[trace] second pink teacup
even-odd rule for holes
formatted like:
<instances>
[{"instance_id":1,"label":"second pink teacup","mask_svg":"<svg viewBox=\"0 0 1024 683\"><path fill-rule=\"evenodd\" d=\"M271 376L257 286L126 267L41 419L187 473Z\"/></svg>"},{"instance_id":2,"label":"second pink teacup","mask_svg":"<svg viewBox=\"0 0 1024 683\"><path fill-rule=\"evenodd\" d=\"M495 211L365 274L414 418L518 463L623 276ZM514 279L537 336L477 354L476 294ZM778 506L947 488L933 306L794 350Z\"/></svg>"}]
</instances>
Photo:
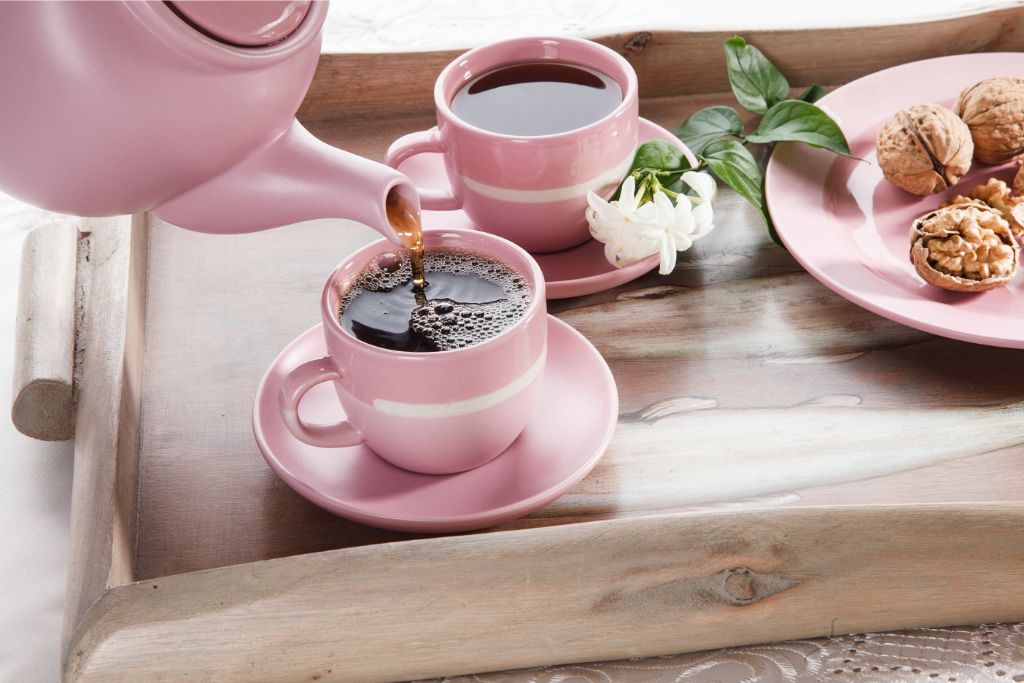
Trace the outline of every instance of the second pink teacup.
<instances>
[{"instance_id":1,"label":"second pink teacup","mask_svg":"<svg viewBox=\"0 0 1024 683\"><path fill-rule=\"evenodd\" d=\"M499 456L524 429L538 400L546 359L547 325L544 278L535 260L518 246L483 232L460 230L424 232L425 250L459 251L483 255L514 268L533 292L529 306L514 324L497 335L473 345L446 351L410 352L385 349L362 341L344 330L338 319L339 301L373 259L396 249L394 243L382 239L350 255L330 276L322 293L321 310L328 354L295 367L284 381L278 399L282 420L295 437L314 446L341 447L364 443L381 457L404 469L431 474L447 474L475 468ZM299 414L299 402L308 390L324 381L333 383L347 419L332 425L307 424Z\"/></svg>"},{"instance_id":2,"label":"second pink teacup","mask_svg":"<svg viewBox=\"0 0 1024 683\"><path fill-rule=\"evenodd\" d=\"M607 196L629 170L637 144L638 126L637 77L626 59L602 45L582 39L533 37L504 41L477 48L458 57L442 71L433 90L438 126L429 130L409 134L396 141L387 152L386 163L394 167L415 154L434 152L443 155L451 192L420 190L422 208L437 210L463 209L480 229L507 238L534 254L572 248L590 238L585 217L588 190ZM508 135L477 127L456 116L451 103L462 87L477 77L510 65L553 62L592 69L613 80L621 91L621 102L609 113L591 124L563 132L543 135ZM540 109L551 104L537 99L536 107Z\"/></svg>"}]
</instances>

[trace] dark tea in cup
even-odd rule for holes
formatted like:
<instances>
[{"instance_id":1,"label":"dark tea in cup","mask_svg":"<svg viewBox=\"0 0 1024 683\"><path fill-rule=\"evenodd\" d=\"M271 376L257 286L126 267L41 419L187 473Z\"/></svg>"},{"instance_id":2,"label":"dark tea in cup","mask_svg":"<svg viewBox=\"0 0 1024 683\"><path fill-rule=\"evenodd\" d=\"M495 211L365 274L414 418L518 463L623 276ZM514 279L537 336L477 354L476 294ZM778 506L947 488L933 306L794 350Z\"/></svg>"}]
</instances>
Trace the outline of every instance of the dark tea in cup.
<instances>
[{"instance_id":1,"label":"dark tea in cup","mask_svg":"<svg viewBox=\"0 0 1024 683\"><path fill-rule=\"evenodd\" d=\"M470 81L456 93L451 103L452 110L460 119L478 128L505 135L528 136L550 135L578 129L600 120L615 110L622 101L622 90L614 79L594 69L558 61L546 60L504 66L485 73Z\"/></svg>"},{"instance_id":2,"label":"dark tea in cup","mask_svg":"<svg viewBox=\"0 0 1024 683\"><path fill-rule=\"evenodd\" d=\"M341 296L338 305L339 322L344 330L361 341L386 349L410 352L448 351L474 345L496 336L516 323L529 307L533 295L524 278L512 267L480 254L452 249L440 249L423 252L424 283L418 288L413 275L413 252L387 252L372 260Z\"/></svg>"}]
</instances>

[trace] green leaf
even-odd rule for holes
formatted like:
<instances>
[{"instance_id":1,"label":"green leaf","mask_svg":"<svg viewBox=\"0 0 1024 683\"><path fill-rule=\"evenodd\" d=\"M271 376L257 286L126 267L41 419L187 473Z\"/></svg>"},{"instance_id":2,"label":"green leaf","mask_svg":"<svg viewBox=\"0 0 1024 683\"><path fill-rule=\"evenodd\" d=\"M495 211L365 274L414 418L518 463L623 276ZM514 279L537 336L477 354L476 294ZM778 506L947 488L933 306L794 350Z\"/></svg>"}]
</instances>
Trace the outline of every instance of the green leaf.
<instances>
[{"instance_id":1,"label":"green leaf","mask_svg":"<svg viewBox=\"0 0 1024 683\"><path fill-rule=\"evenodd\" d=\"M762 169L749 151L742 144L735 140L723 139L711 143L705 148L702 158L714 175L756 207L776 240L765 202L763 187L764 181Z\"/></svg>"},{"instance_id":2,"label":"green leaf","mask_svg":"<svg viewBox=\"0 0 1024 683\"><path fill-rule=\"evenodd\" d=\"M638 176L645 172L656 172L666 186L671 183L675 183L683 171L690 169L689 163L677 146L664 139L655 139L640 145L637 150L627 176L632 175L639 180ZM614 192L609 201L613 201L619 198L622 183Z\"/></svg>"},{"instance_id":3,"label":"green leaf","mask_svg":"<svg viewBox=\"0 0 1024 683\"><path fill-rule=\"evenodd\" d=\"M675 135L687 145L694 154L700 154L708 143L729 136L737 136L741 134L743 127L743 123L738 113L732 107L724 106L712 106L697 111L687 119L675 130Z\"/></svg>"},{"instance_id":4,"label":"green leaf","mask_svg":"<svg viewBox=\"0 0 1024 683\"><path fill-rule=\"evenodd\" d=\"M682 153L677 146L666 140L659 138L639 145L629 172L645 169L660 171L677 171L683 169L684 164L688 164L685 160Z\"/></svg>"},{"instance_id":5,"label":"green leaf","mask_svg":"<svg viewBox=\"0 0 1024 683\"><path fill-rule=\"evenodd\" d=\"M797 141L847 156L853 156L842 131L832 118L816 105L798 100L786 100L775 105L764 115L757 130L746 138L749 142L760 143L772 143L782 141Z\"/></svg>"},{"instance_id":6,"label":"green leaf","mask_svg":"<svg viewBox=\"0 0 1024 683\"><path fill-rule=\"evenodd\" d=\"M807 88L797 99L811 103L815 103L829 92L823 87L817 84L813 84Z\"/></svg>"},{"instance_id":7,"label":"green leaf","mask_svg":"<svg viewBox=\"0 0 1024 683\"><path fill-rule=\"evenodd\" d=\"M742 37L736 36L726 41L724 46L729 80L734 94L739 103L750 112L764 114L771 106L787 98L789 93L789 85L787 80L759 49L746 43Z\"/></svg>"}]
</instances>

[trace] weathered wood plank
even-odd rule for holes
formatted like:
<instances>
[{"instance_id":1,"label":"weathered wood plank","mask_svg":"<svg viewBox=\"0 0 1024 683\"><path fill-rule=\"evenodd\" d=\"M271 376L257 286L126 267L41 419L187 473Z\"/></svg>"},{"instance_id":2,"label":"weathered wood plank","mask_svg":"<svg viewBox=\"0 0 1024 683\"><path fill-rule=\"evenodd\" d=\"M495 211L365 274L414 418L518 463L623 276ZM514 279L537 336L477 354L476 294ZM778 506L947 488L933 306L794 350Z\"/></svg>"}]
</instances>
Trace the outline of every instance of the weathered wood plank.
<instances>
[{"instance_id":1,"label":"weathered wood plank","mask_svg":"<svg viewBox=\"0 0 1024 683\"><path fill-rule=\"evenodd\" d=\"M609 362L620 392L620 407L624 417L640 418L657 411L665 400L701 402L700 407L746 408L757 407L798 407L802 405L840 405L882 407L905 407L911 395L915 408L970 405L981 406L1024 401L1024 370L1018 360L1018 352L931 337L923 341L843 355L803 359L719 358L713 363L667 359L620 359Z\"/></svg>"},{"instance_id":2,"label":"weathered wood plank","mask_svg":"<svg viewBox=\"0 0 1024 683\"><path fill-rule=\"evenodd\" d=\"M1024 9L1017 7L975 15L904 25L802 30L769 30L744 32L745 37L765 52L794 85L846 82L875 71L909 61L951 54L987 51L1016 51L1024 48ZM323 54L312 85L298 115L305 122L399 116L432 110L432 89L437 74L462 50L424 53L364 54ZM722 45L735 31L678 32L643 31L595 38L627 58L640 75L640 96L652 98L729 91Z\"/></svg>"},{"instance_id":3,"label":"weathered wood plank","mask_svg":"<svg viewBox=\"0 0 1024 683\"><path fill-rule=\"evenodd\" d=\"M919 470L919 485L932 488L934 496L948 494L942 487L958 487L958 482L931 478L925 467L952 459L1024 445L1024 407L909 409L905 406L878 409L855 406L803 406L793 409L695 410L669 402L646 420L621 421L608 453L585 481L537 514L557 516L642 510L671 510L698 503L745 499L847 482L847 486L832 499L834 504L859 504L871 486L866 480L914 469Z\"/></svg>"},{"instance_id":4,"label":"weathered wood plank","mask_svg":"<svg viewBox=\"0 0 1024 683\"><path fill-rule=\"evenodd\" d=\"M110 588L134 581L133 565L137 492L136 467L139 451L139 411L141 392L141 359L144 349L141 316L145 300L146 250L138 247L145 233L145 216L85 220L83 224L83 259L89 269L79 341L82 348L79 401L76 418L74 472L68 581L64 622L65 660L73 654L70 643L89 620L89 612Z\"/></svg>"},{"instance_id":5,"label":"weathered wood plank","mask_svg":"<svg viewBox=\"0 0 1024 683\"><path fill-rule=\"evenodd\" d=\"M11 416L16 429L31 437L44 440L66 440L74 435L74 368L76 297L75 293L78 252L78 231L73 223L58 220L36 227L25 239L22 252L17 314Z\"/></svg>"},{"instance_id":6,"label":"weathered wood plank","mask_svg":"<svg viewBox=\"0 0 1024 683\"><path fill-rule=\"evenodd\" d=\"M726 201L720 231L680 269L697 277L704 262L720 283L703 287L667 285L618 293L611 301L565 309L560 315L586 333L611 362L622 396L623 421L609 455L577 490L517 526L680 508L725 499L773 497L804 487L846 484L836 501L855 503L872 488L855 482L1011 446L1021 441L1015 408L992 407L1007 401L1020 404L1019 374L1007 352L933 338L865 312L800 273L744 278L744 272L759 272L757 260L721 258L734 244L762 243L763 228L743 221L744 205ZM327 243L344 252L375 236L367 229L327 221L261 234L227 238L188 233L160 224L152 231L147 357L138 570L141 578L397 538L331 517L290 492L265 467L250 437L247 419L253 389L267 364L295 332L317 322L316 295L335 258ZM958 436L964 423L972 424L971 435L991 420L993 426L977 439ZM735 423L743 426L736 433L738 451L719 438ZM189 334L195 324L206 330L200 354ZM208 501L201 507L178 505L188 495ZM908 430L923 437L913 448L904 446ZM243 292L260 290L260 300L251 306ZM832 449L821 449L824 432Z\"/></svg>"},{"instance_id":7,"label":"weathered wood plank","mask_svg":"<svg viewBox=\"0 0 1024 683\"><path fill-rule=\"evenodd\" d=\"M1024 618L1024 585L1018 579L1024 551L1017 506L980 505L971 507L941 506L724 511L608 521L551 528L416 541L329 552L146 581L113 589L101 601L98 620L72 647L68 680L113 682L171 678L228 681L382 681L528 666L549 662L633 657L833 633ZM957 562L948 562L950 548L957 548Z\"/></svg>"},{"instance_id":8,"label":"weathered wood plank","mask_svg":"<svg viewBox=\"0 0 1024 683\"><path fill-rule=\"evenodd\" d=\"M701 359L705 360L756 357L767 363L840 361L853 353L927 340L928 335L882 318L846 301L801 272L767 277L754 277L715 285L687 288L670 285L624 293L616 301L562 311L560 317L587 335L606 359L641 358ZM723 217L724 231L733 226Z\"/></svg>"}]
</instances>

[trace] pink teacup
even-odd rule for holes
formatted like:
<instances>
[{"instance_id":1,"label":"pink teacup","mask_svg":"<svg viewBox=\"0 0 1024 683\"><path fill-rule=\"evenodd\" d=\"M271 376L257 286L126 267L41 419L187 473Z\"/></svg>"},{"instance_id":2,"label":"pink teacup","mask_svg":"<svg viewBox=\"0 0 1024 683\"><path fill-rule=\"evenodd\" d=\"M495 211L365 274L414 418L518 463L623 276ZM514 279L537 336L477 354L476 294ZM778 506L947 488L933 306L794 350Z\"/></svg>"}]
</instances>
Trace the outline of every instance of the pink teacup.
<instances>
[{"instance_id":1,"label":"pink teacup","mask_svg":"<svg viewBox=\"0 0 1024 683\"><path fill-rule=\"evenodd\" d=\"M438 210L462 209L480 229L502 236L537 254L575 247L590 238L584 212L588 190L607 196L629 170L637 145L638 125L637 77L626 59L602 45L582 39L533 37L504 41L473 49L454 60L441 73L433 89L438 127L405 135L390 146L384 161L393 168L414 154L434 152L443 154L451 192L420 190L422 208ZM552 60L588 67L606 74L618 83L624 99L610 114L591 124L567 132L537 136L514 136L483 130L457 118L449 103L464 84L474 78L504 65Z\"/></svg>"},{"instance_id":2,"label":"pink teacup","mask_svg":"<svg viewBox=\"0 0 1024 683\"><path fill-rule=\"evenodd\" d=\"M306 362L291 371L282 386L278 401L282 418L295 437L312 445L326 447L352 446L364 443L381 457L404 469L431 474L456 473L483 465L501 454L524 429L539 395L546 357L547 323L544 279L537 263L526 251L505 240L482 232L458 230L424 232L426 250L442 248L482 254L505 263L520 273L532 289L532 300L524 315L512 327L481 343L449 351L419 353L388 350L361 341L343 330L337 315L339 299L372 259L396 248L388 239L375 242L352 254L329 276L320 300L328 355ZM312 386L332 380L347 419L330 426L304 423L297 410L302 397Z\"/></svg>"}]
</instances>

